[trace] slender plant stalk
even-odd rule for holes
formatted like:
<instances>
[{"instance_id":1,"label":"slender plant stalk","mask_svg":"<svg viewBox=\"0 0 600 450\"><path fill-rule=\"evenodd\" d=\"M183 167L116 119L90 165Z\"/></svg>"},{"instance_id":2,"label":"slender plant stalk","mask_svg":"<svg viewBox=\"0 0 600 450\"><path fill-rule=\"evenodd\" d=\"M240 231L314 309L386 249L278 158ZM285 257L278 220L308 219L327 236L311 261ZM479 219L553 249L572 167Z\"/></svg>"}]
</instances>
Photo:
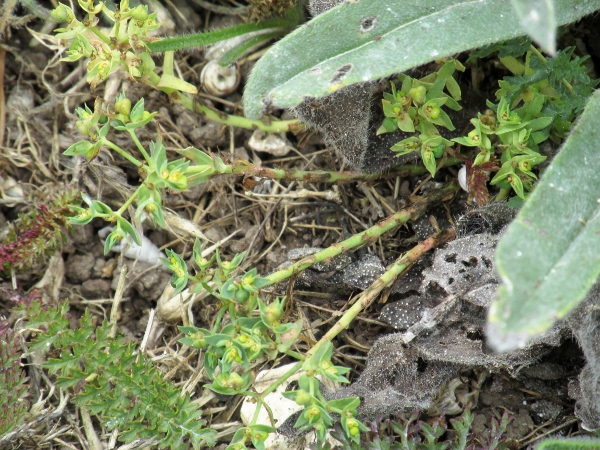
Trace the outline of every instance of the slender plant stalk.
<instances>
[{"instance_id":1,"label":"slender plant stalk","mask_svg":"<svg viewBox=\"0 0 600 450\"><path fill-rule=\"evenodd\" d=\"M329 341L330 342L342 331L348 327L358 314L372 304L372 303L386 287L391 285L394 281L428 251L454 238L456 234L455 229L448 229L426 239L418 244L412 249L398 258L368 289L363 292L358 300L310 350L306 354L307 359L316 352L320 346ZM277 380L259 395L257 405L257 412L265 397L270 393L276 390L282 383L301 369L304 361L299 361ZM451 192L452 185L446 188L446 195ZM255 413L253 424L258 419L258 413ZM438 201L444 200L441 197Z\"/></svg>"},{"instance_id":2,"label":"slender plant stalk","mask_svg":"<svg viewBox=\"0 0 600 450\"><path fill-rule=\"evenodd\" d=\"M328 183L342 182L365 181L386 177L407 176L424 174L428 172L424 166L412 164L402 165L397 166L387 173L383 175L379 173L363 173L348 171L341 172L325 171L308 171L265 168L253 165L245 161L242 161L232 164L232 173L237 175L254 176L262 178L278 179ZM454 157L450 157L444 162L443 167L455 165L463 162L458 158Z\"/></svg>"},{"instance_id":3,"label":"slender plant stalk","mask_svg":"<svg viewBox=\"0 0 600 450\"><path fill-rule=\"evenodd\" d=\"M117 145L105 138L102 138L102 143L110 148L125 158L133 164L138 167L141 167L143 164L135 158L127 151L122 149Z\"/></svg>"},{"instance_id":4,"label":"slender plant stalk","mask_svg":"<svg viewBox=\"0 0 600 450\"><path fill-rule=\"evenodd\" d=\"M142 76L142 81L150 86L167 94L172 102L179 104L189 110L197 113L203 116L207 119L220 123L224 125L254 130L259 129L265 132L284 133L290 131L296 132L304 129L304 125L298 120L291 120L281 121L277 120L269 122L258 120L250 120L242 116L231 115L211 108L205 105L200 104L197 100L191 98L172 88L160 86L161 77L152 70Z\"/></svg>"},{"instance_id":5,"label":"slender plant stalk","mask_svg":"<svg viewBox=\"0 0 600 450\"><path fill-rule=\"evenodd\" d=\"M359 313L370 306L374 300L378 297L382 290L391 285L398 277L415 263L425 253L438 246L455 238L457 232L453 229L448 229L426 239L418 244L412 249L400 257L367 289L362 293L359 299L336 323L307 354L308 357L315 352L317 347L323 342L332 340L342 331L349 326Z\"/></svg>"},{"instance_id":6,"label":"slender plant stalk","mask_svg":"<svg viewBox=\"0 0 600 450\"><path fill-rule=\"evenodd\" d=\"M339 243L334 244L328 248L304 258L287 268L276 271L265 277L269 281L269 285L275 284L284 280L295 274L299 273L315 264L334 257L346 251L375 241L386 232L398 227L412 219L418 217L422 214L433 204L449 199L454 195L458 188L454 182L441 189L433 192L416 200L412 205L394 214L383 220L374 226Z\"/></svg>"}]
</instances>

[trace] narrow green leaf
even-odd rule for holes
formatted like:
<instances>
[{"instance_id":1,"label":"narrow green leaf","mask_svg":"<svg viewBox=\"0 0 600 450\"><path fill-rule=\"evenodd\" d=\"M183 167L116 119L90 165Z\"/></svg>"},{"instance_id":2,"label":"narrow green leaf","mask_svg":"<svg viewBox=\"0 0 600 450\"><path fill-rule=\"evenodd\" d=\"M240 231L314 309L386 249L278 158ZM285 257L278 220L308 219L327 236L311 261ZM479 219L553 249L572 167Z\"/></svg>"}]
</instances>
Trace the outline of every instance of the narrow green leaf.
<instances>
[{"instance_id":1,"label":"narrow green leaf","mask_svg":"<svg viewBox=\"0 0 600 450\"><path fill-rule=\"evenodd\" d=\"M148 43L147 45L150 52L159 53L170 51L174 51L205 46L247 34L271 28L279 28L284 29L290 26L289 22L284 19L273 19L257 23L253 22L234 26L218 30L207 32L161 39L159 41Z\"/></svg>"},{"instance_id":2,"label":"narrow green leaf","mask_svg":"<svg viewBox=\"0 0 600 450\"><path fill-rule=\"evenodd\" d=\"M573 438L569 439L553 438L545 440L536 447L536 450L600 450L600 440L591 438L583 438Z\"/></svg>"},{"instance_id":3,"label":"narrow green leaf","mask_svg":"<svg viewBox=\"0 0 600 450\"><path fill-rule=\"evenodd\" d=\"M512 3L524 29L531 38L539 44L544 51L552 55L556 54L556 20L554 4L554 0L512 0Z\"/></svg>"},{"instance_id":4,"label":"narrow green leaf","mask_svg":"<svg viewBox=\"0 0 600 450\"><path fill-rule=\"evenodd\" d=\"M524 346L531 337L547 330L559 319L565 316L582 300L600 273L600 184L597 171L600 166L600 131L597 124L600 113L600 91L596 91L589 102L578 123L560 151L542 177L533 193L498 244L495 264L503 284L499 287L499 297L491 306L488 321L488 335L491 345L500 351Z\"/></svg>"},{"instance_id":5,"label":"narrow green leaf","mask_svg":"<svg viewBox=\"0 0 600 450\"><path fill-rule=\"evenodd\" d=\"M235 46L229 50L219 58L219 64L223 67L229 66L243 55L265 44L269 40L279 36L285 33L283 30L276 30L263 34L259 34L248 39Z\"/></svg>"},{"instance_id":6,"label":"narrow green leaf","mask_svg":"<svg viewBox=\"0 0 600 450\"><path fill-rule=\"evenodd\" d=\"M440 0L420 1L376 0L344 3L318 16L277 43L258 61L248 80L244 98L245 115L249 118L258 119L270 105L282 108L289 108L297 105L307 97L322 97L350 84L378 79L463 51L516 37L525 34L511 2L492 0ZM563 0L554 5L557 26L572 22L600 8L600 1Z\"/></svg>"}]
</instances>

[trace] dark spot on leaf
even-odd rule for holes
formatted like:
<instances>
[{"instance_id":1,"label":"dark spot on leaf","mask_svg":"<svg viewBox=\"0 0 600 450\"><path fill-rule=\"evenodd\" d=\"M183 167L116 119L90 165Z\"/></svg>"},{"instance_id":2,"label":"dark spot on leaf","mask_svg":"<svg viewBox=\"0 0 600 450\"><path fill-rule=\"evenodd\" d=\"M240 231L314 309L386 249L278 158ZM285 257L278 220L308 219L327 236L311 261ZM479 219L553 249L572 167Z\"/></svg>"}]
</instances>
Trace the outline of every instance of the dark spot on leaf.
<instances>
[{"instance_id":1,"label":"dark spot on leaf","mask_svg":"<svg viewBox=\"0 0 600 450\"><path fill-rule=\"evenodd\" d=\"M320 74L322 73L322 69L319 67L313 67L306 72L309 74Z\"/></svg>"},{"instance_id":2,"label":"dark spot on leaf","mask_svg":"<svg viewBox=\"0 0 600 450\"><path fill-rule=\"evenodd\" d=\"M445 258L444 258L446 262L452 263L456 263L456 260L457 254L455 253L447 255Z\"/></svg>"},{"instance_id":3,"label":"dark spot on leaf","mask_svg":"<svg viewBox=\"0 0 600 450\"><path fill-rule=\"evenodd\" d=\"M478 265L478 260L476 257L472 256L467 260L465 260L461 261L462 264L467 267L477 267Z\"/></svg>"},{"instance_id":4,"label":"dark spot on leaf","mask_svg":"<svg viewBox=\"0 0 600 450\"><path fill-rule=\"evenodd\" d=\"M420 373L424 373L427 368L428 364L423 358L419 357L417 361L417 371Z\"/></svg>"},{"instance_id":5,"label":"dark spot on leaf","mask_svg":"<svg viewBox=\"0 0 600 450\"><path fill-rule=\"evenodd\" d=\"M377 17L373 16L369 16L367 17L362 19L360 25L360 31L361 33L365 33L369 32L373 30L377 24Z\"/></svg>"},{"instance_id":6,"label":"dark spot on leaf","mask_svg":"<svg viewBox=\"0 0 600 450\"><path fill-rule=\"evenodd\" d=\"M336 70L331 80L330 79L330 84L336 84L343 80L351 71L353 69L353 65L351 64L345 64Z\"/></svg>"}]
</instances>

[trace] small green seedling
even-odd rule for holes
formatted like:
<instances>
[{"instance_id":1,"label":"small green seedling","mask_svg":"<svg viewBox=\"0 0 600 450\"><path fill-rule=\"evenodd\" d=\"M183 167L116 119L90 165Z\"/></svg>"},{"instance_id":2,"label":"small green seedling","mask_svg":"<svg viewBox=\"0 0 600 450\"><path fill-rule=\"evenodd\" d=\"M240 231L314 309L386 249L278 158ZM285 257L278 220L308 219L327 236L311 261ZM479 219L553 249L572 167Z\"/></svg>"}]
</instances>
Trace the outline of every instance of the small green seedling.
<instances>
[{"instance_id":1,"label":"small green seedling","mask_svg":"<svg viewBox=\"0 0 600 450\"><path fill-rule=\"evenodd\" d=\"M452 146L452 142L440 135L439 127L443 127L453 132L455 128L449 116L441 107L447 107L452 110L457 111L462 109L458 102L461 98L460 88L452 76L455 70L465 71L463 65L455 60L448 60L438 71L418 80L401 73L398 78L403 82L399 92L394 83L391 83L391 93L384 93L382 102L385 119L376 134L392 132L400 130L406 133L416 133L416 136L410 137L399 142L390 148L400 156L414 152L420 152L425 166L434 177L438 166L436 160L443 156L447 147Z\"/></svg>"}]
</instances>

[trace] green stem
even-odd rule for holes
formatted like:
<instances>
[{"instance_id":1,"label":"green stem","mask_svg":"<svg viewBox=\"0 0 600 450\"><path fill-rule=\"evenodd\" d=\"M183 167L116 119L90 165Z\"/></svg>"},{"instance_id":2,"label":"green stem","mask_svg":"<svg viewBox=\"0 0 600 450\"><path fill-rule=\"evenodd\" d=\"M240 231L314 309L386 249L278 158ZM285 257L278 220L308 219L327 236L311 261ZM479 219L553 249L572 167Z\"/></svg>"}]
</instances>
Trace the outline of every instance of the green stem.
<instances>
[{"instance_id":1,"label":"green stem","mask_svg":"<svg viewBox=\"0 0 600 450\"><path fill-rule=\"evenodd\" d=\"M392 177L403 177L407 176L420 175L428 171L423 165L410 164L397 166L385 174L371 173L362 173L349 171L339 172L318 170L314 171L290 170L283 169L265 168L251 164L247 161L238 161L230 165L225 166L226 169L214 174L210 175L211 178L226 174L231 174L264 178L325 183L341 183L357 181L366 181L383 178ZM209 173L212 169L205 165L199 163L195 165L188 166L185 172L187 176ZM444 162L443 167L447 167L459 164L464 161L456 157L449 157ZM194 157L189 158L196 162ZM189 156L183 152L184 156Z\"/></svg>"},{"instance_id":2,"label":"green stem","mask_svg":"<svg viewBox=\"0 0 600 450\"><path fill-rule=\"evenodd\" d=\"M194 101L188 97L178 92L172 92L170 98L175 102L201 115L210 120L229 126L252 130L257 129L265 132L282 133L290 131L298 132L304 129L304 125L298 120L276 120L269 122L263 122L259 120L250 120L244 117L228 114L211 108Z\"/></svg>"},{"instance_id":3,"label":"green stem","mask_svg":"<svg viewBox=\"0 0 600 450\"><path fill-rule=\"evenodd\" d=\"M88 28L91 31L97 36L106 44L110 45L111 43L109 38L96 27L94 26L92 26Z\"/></svg>"},{"instance_id":4,"label":"green stem","mask_svg":"<svg viewBox=\"0 0 600 450\"><path fill-rule=\"evenodd\" d=\"M562 78L562 84L566 87L570 94L573 94L573 90L574 90L572 85L564 78Z\"/></svg>"},{"instance_id":5,"label":"green stem","mask_svg":"<svg viewBox=\"0 0 600 450\"><path fill-rule=\"evenodd\" d=\"M256 400L256 408L252 420L250 424L255 425L258 420L261 409L263 407L265 408L269 417L272 426L275 426L275 422L273 413L271 408L268 404L264 402L264 398L260 395L253 393L248 392L248 396L249 395Z\"/></svg>"},{"instance_id":6,"label":"green stem","mask_svg":"<svg viewBox=\"0 0 600 450\"><path fill-rule=\"evenodd\" d=\"M136 145L138 149L142 154L144 158L147 162L149 164L151 163L151 159L149 155L137 137L137 136L134 129L129 129L126 131L128 131L132 139Z\"/></svg>"},{"instance_id":7,"label":"green stem","mask_svg":"<svg viewBox=\"0 0 600 450\"><path fill-rule=\"evenodd\" d=\"M265 277L269 285L280 282L320 262L338 255L353 248L374 242L383 234L423 214L431 204L440 202L452 197L458 188L454 182L444 188L433 192L427 196L422 197L417 200L410 206L392 215L370 228L328 248L304 258L287 268L276 271Z\"/></svg>"},{"instance_id":8,"label":"green stem","mask_svg":"<svg viewBox=\"0 0 600 450\"><path fill-rule=\"evenodd\" d=\"M263 178L291 180L296 180L310 182L325 182L329 183L338 182L363 181L377 178L379 174L367 174L349 171L343 172L321 171L323 170L311 171L293 170L266 168L253 165L245 161L237 161L232 166L232 173L237 175L252 176Z\"/></svg>"},{"instance_id":9,"label":"green stem","mask_svg":"<svg viewBox=\"0 0 600 450\"><path fill-rule=\"evenodd\" d=\"M102 144L107 146L128 160L133 164L138 167L141 167L143 164L138 160L127 152L118 146L107 139L106 138L102 138Z\"/></svg>"},{"instance_id":10,"label":"green stem","mask_svg":"<svg viewBox=\"0 0 600 450\"><path fill-rule=\"evenodd\" d=\"M384 274L379 277L368 289L364 291L356 302L336 323L307 354L307 357L315 353L318 347L327 341L331 341L353 321L359 313L368 307L378 297L382 290L393 283L397 278L401 274L411 266L424 254L435 247L448 241L454 238L456 234L455 229L449 229L428 238L418 244L412 249L397 259Z\"/></svg>"},{"instance_id":11,"label":"green stem","mask_svg":"<svg viewBox=\"0 0 600 450\"><path fill-rule=\"evenodd\" d=\"M272 384L264 391L260 394L259 398L260 398L262 402L267 395L274 391L289 378L293 375L299 370L300 370L303 364L303 361L299 361L283 375ZM256 411L253 418L252 424L254 424L257 418L260 411L260 407L257 407Z\"/></svg>"},{"instance_id":12,"label":"green stem","mask_svg":"<svg viewBox=\"0 0 600 450\"><path fill-rule=\"evenodd\" d=\"M510 193L512 189L508 188L501 188L497 195L495 196L494 201L500 201L506 199Z\"/></svg>"},{"instance_id":13,"label":"green stem","mask_svg":"<svg viewBox=\"0 0 600 450\"><path fill-rule=\"evenodd\" d=\"M543 63L547 65L547 61L544 55L533 45L530 46L530 51L536 54L538 57Z\"/></svg>"},{"instance_id":14,"label":"green stem","mask_svg":"<svg viewBox=\"0 0 600 450\"><path fill-rule=\"evenodd\" d=\"M221 307L219 311L213 327L212 333L216 333L220 325L222 319L225 313L228 309L227 307Z\"/></svg>"},{"instance_id":15,"label":"green stem","mask_svg":"<svg viewBox=\"0 0 600 450\"><path fill-rule=\"evenodd\" d=\"M354 320L358 314L370 305L379 295L384 288L392 284L397 278L401 274L411 266L424 254L435 247L454 238L455 236L455 230L451 229L430 237L419 244L396 260L387 271L383 274L366 290L362 294L356 303L348 310L344 314L334 326L307 352L306 357L307 358L316 353L319 347L327 342L330 342ZM300 361L291 368L258 396L262 400L270 393L274 391L284 382L302 368L303 361ZM258 406L252 421L253 425L258 417L259 407ZM449 188L457 189L451 185L446 188L445 193L452 192Z\"/></svg>"},{"instance_id":16,"label":"green stem","mask_svg":"<svg viewBox=\"0 0 600 450\"><path fill-rule=\"evenodd\" d=\"M156 73L152 72L145 75L143 81L154 88L167 94L172 101L179 104L189 110L199 114L210 120L229 126L253 130L258 129L265 132L284 133L290 131L299 131L305 128L298 120L291 120L283 121L277 120L269 122L265 122L246 119L245 117L227 114L196 102L189 97L171 88L159 87L160 78Z\"/></svg>"},{"instance_id":17,"label":"green stem","mask_svg":"<svg viewBox=\"0 0 600 450\"><path fill-rule=\"evenodd\" d=\"M119 216L121 216L122 213L126 211L129 206L131 205L138 196L141 190L144 186L142 183L136 190L125 202L119 209L115 214Z\"/></svg>"},{"instance_id":18,"label":"green stem","mask_svg":"<svg viewBox=\"0 0 600 450\"><path fill-rule=\"evenodd\" d=\"M304 361L305 360L305 356L300 353L290 350L286 350L284 353L289 356L293 357L295 359L300 361Z\"/></svg>"},{"instance_id":19,"label":"green stem","mask_svg":"<svg viewBox=\"0 0 600 450\"><path fill-rule=\"evenodd\" d=\"M122 43L123 42L121 39L121 21L119 20L117 21L115 21L114 31L114 35L116 40L118 43Z\"/></svg>"}]
</instances>

